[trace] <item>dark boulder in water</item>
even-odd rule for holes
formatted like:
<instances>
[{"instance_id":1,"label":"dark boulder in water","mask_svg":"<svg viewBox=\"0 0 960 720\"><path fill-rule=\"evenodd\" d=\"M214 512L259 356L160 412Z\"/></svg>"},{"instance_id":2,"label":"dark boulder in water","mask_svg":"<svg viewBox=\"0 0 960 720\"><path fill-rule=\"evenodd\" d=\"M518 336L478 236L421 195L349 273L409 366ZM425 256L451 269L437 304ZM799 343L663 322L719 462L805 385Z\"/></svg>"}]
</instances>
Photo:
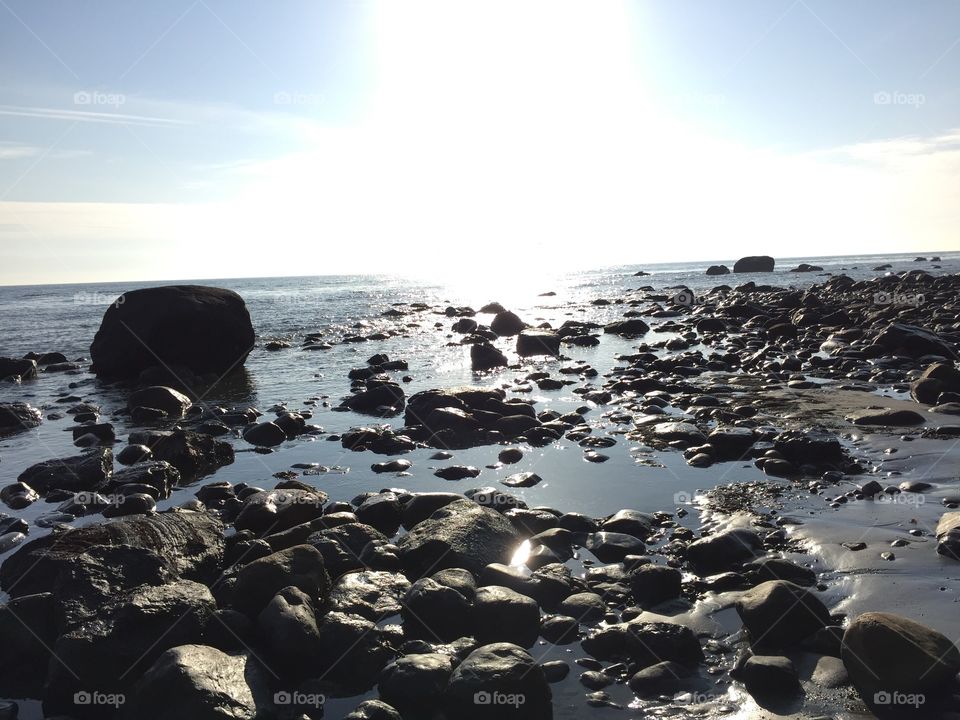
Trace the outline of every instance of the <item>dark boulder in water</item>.
<instances>
[{"instance_id":1,"label":"dark boulder in water","mask_svg":"<svg viewBox=\"0 0 960 720\"><path fill-rule=\"evenodd\" d=\"M41 412L27 403L15 402L13 403L0 403L0 436L8 435L37 427L41 424Z\"/></svg>"},{"instance_id":2,"label":"dark boulder in water","mask_svg":"<svg viewBox=\"0 0 960 720\"><path fill-rule=\"evenodd\" d=\"M112 474L113 458L112 449L104 448L86 452L78 456L52 459L32 465L19 475L18 481L25 483L41 494L54 489L74 491L97 490L106 484Z\"/></svg>"},{"instance_id":3,"label":"dark boulder in water","mask_svg":"<svg viewBox=\"0 0 960 720\"><path fill-rule=\"evenodd\" d=\"M740 259L734 264L733 273L768 272L773 272L775 265L775 259L769 256L748 256Z\"/></svg>"},{"instance_id":4,"label":"dark boulder in water","mask_svg":"<svg viewBox=\"0 0 960 720\"><path fill-rule=\"evenodd\" d=\"M176 285L130 291L122 294L107 310L90 348L93 372L102 377L134 378L150 367L159 365L185 367L194 373L223 375L241 366L254 345L255 335L245 303L237 293L222 288L188 285Z\"/></svg>"},{"instance_id":5,"label":"dark boulder in water","mask_svg":"<svg viewBox=\"0 0 960 720\"><path fill-rule=\"evenodd\" d=\"M705 274L709 276L713 276L729 274L730 270L727 266L723 265L713 265L708 267Z\"/></svg>"},{"instance_id":6,"label":"dark boulder in water","mask_svg":"<svg viewBox=\"0 0 960 720\"><path fill-rule=\"evenodd\" d=\"M168 462L176 468L186 481L216 470L220 466L231 464L234 459L233 447L228 443L214 440L211 436L183 430L173 431L143 431L131 433L129 437L129 443L149 447L154 459Z\"/></svg>"},{"instance_id":7,"label":"dark boulder in water","mask_svg":"<svg viewBox=\"0 0 960 720\"><path fill-rule=\"evenodd\" d=\"M875 343L892 352L916 358L926 355L937 355L951 359L957 359L957 354L955 350L946 340L936 333L926 328L900 323L891 323L876 336Z\"/></svg>"},{"instance_id":8,"label":"dark boulder in water","mask_svg":"<svg viewBox=\"0 0 960 720\"><path fill-rule=\"evenodd\" d=\"M496 314L490 324L490 329L499 336L511 336L518 335L527 325L514 313L510 311L504 311Z\"/></svg>"},{"instance_id":9,"label":"dark boulder in water","mask_svg":"<svg viewBox=\"0 0 960 720\"><path fill-rule=\"evenodd\" d=\"M517 338L517 353L522 357L542 355L559 355L561 337L555 333L543 330L528 330L521 331Z\"/></svg>"},{"instance_id":10,"label":"dark boulder in water","mask_svg":"<svg viewBox=\"0 0 960 720\"><path fill-rule=\"evenodd\" d=\"M637 335L642 335L649 331L649 326L642 320L638 318L632 318L624 320L613 322L604 327L604 332L609 333L628 336Z\"/></svg>"},{"instance_id":11,"label":"dark boulder in water","mask_svg":"<svg viewBox=\"0 0 960 720\"><path fill-rule=\"evenodd\" d=\"M489 343L484 342L471 345L471 366L474 371L480 372L493 369L499 367L504 367L508 365L508 361L505 355L497 348Z\"/></svg>"},{"instance_id":12,"label":"dark boulder in water","mask_svg":"<svg viewBox=\"0 0 960 720\"><path fill-rule=\"evenodd\" d=\"M342 406L346 408L360 413L384 417L394 416L403 411L406 400L404 390L396 383L389 380L369 379L363 385L360 391L344 399Z\"/></svg>"},{"instance_id":13,"label":"dark boulder in water","mask_svg":"<svg viewBox=\"0 0 960 720\"><path fill-rule=\"evenodd\" d=\"M151 408L161 410L172 418L182 418L185 412L193 404L187 396L171 388L162 386L151 386L132 393L128 399L128 409L132 410L139 407Z\"/></svg>"},{"instance_id":14,"label":"dark boulder in water","mask_svg":"<svg viewBox=\"0 0 960 720\"><path fill-rule=\"evenodd\" d=\"M0 357L0 379L11 377L18 377L22 380L37 378L37 362L32 359L18 359L14 358Z\"/></svg>"}]
</instances>

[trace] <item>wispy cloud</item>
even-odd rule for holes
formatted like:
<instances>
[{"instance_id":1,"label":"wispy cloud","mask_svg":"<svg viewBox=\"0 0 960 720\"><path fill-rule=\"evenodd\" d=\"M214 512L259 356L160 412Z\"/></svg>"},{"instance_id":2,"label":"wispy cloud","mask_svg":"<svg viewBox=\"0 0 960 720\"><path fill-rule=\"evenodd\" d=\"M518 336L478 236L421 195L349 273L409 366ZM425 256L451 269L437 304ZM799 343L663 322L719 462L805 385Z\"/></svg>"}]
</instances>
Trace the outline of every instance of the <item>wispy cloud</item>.
<instances>
[{"instance_id":1,"label":"wispy cloud","mask_svg":"<svg viewBox=\"0 0 960 720\"><path fill-rule=\"evenodd\" d=\"M170 118L120 113L116 112L105 112L51 108L12 106L0 105L0 116L9 116L42 119L67 120L74 122L81 122L156 127L177 126L190 125L188 121Z\"/></svg>"}]
</instances>

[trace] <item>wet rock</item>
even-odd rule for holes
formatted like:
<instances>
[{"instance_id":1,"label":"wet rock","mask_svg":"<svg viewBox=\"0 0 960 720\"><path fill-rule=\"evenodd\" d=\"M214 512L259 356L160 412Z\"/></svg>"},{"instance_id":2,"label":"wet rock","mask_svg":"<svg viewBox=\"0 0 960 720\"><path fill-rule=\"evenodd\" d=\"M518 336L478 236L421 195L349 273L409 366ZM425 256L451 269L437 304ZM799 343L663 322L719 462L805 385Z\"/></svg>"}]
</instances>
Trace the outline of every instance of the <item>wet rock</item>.
<instances>
[{"instance_id":1,"label":"wet rock","mask_svg":"<svg viewBox=\"0 0 960 720\"><path fill-rule=\"evenodd\" d=\"M368 450L377 454L390 455L402 454L413 450L417 447L410 437L396 432L389 428L379 427L365 427L363 428L354 428L342 435L341 443L344 448L353 451L358 451Z\"/></svg>"},{"instance_id":2,"label":"wet rock","mask_svg":"<svg viewBox=\"0 0 960 720\"><path fill-rule=\"evenodd\" d=\"M785 580L801 586L809 587L816 584L816 575L813 570L798 565L790 561L779 558L762 558L744 564L743 569L751 578L761 582L772 580Z\"/></svg>"},{"instance_id":3,"label":"wet rock","mask_svg":"<svg viewBox=\"0 0 960 720\"><path fill-rule=\"evenodd\" d=\"M449 716L471 720L499 720L503 718L514 718L526 720L548 720L553 717L550 689L541 668L524 649L509 643L496 643L480 647L468 655L452 674L445 694Z\"/></svg>"},{"instance_id":4,"label":"wet rock","mask_svg":"<svg viewBox=\"0 0 960 720\"><path fill-rule=\"evenodd\" d=\"M646 548L644 542L639 538L623 533L599 531L588 536L584 547L592 553L601 562L606 563L619 562L628 555L644 553Z\"/></svg>"},{"instance_id":5,"label":"wet rock","mask_svg":"<svg viewBox=\"0 0 960 720\"><path fill-rule=\"evenodd\" d=\"M376 473L396 473L408 471L412 466L412 462L404 459L397 459L382 463L374 463L370 468Z\"/></svg>"},{"instance_id":6,"label":"wet rock","mask_svg":"<svg viewBox=\"0 0 960 720\"><path fill-rule=\"evenodd\" d=\"M725 571L753 558L762 548L762 541L754 531L742 528L723 531L695 541L687 547L687 558L700 574L709 574Z\"/></svg>"},{"instance_id":7,"label":"wet rock","mask_svg":"<svg viewBox=\"0 0 960 720\"><path fill-rule=\"evenodd\" d=\"M540 612L536 601L507 587L493 585L477 588L472 609L472 620L473 634L481 644L500 642L509 642L525 647L530 647L535 643L539 633Z\"/></svg>"},{"instance_id":8,"label":"wet rock","mask_svg":"<svg viewBox=\"0 0 960 720\"><path fill-rule=\"evenodd\" d=\"M852 418L853 425L898 426L908 426L924 424L926 420L923 415L912 410L886 408L881 410L861 412Z\"/></svg>"},{"instance_id":9,"label":"wet rock","mask_svg":"<svg viewBox=\"0 0 960 720\"><path fill-rule=\"evenodd\" d=\"M737 601L736 608L746 628L750 633L752 645L756 648L782 649L795 644L829 624L830 620L829 612L820 599L810 591L793 583L782 580L774 580L762 583L748 591Z\"/></svg>"},{"instance_id":10,"label":"wet rock","mask_svg":"<svg viewBox=\"0 0 960 720\"><path fill-rule=\"evenodd\" d=\"M327 500L327 494L319 490L275 489L275 490L255 492L246 498L234 524L237 530L250 530L258 534L267 534L283 531L318 518L323 514L323 507Z\"/></svg>"},{"instance_id":11,"label":"wet rock","mask_svg":"<svg viewBox=\"0 0 960 720\"><path fill-rule=\"evenodd\" d=\"M151 490L150 494L157 499L168 498L172 489L180 483L180 474L171 464L161 461L151 461L138 463L114 473L105 490L108 494L114 492L125 493L132 486L137 486Z\"/></svg>"},{"instance_id":12,"label":"wet rock","mask_svg":"<svg viewBox=\"0 0 960 720\"><path fill-rule=\"evenodd\" d=\"M0 635L4 639L0 646L0 693L7 697L40 697L50 659L50 648L56 640L55 619L55 598L50 592L16 598L0 606Z\"/></svg>"},{"instance_id":13,"label":"wet rock","mask_svg":"<svg viewBox=\"0 0 960 720\"><path fill-rule=\"evenodd\" d=\"M317 619L311 597L295 586L282 588L258 615L256 625L268 662L286 677L301 680L320 672L320 638Z\"/></svg>"},{"instance_id":14,"label":"wet rock","mask_svg":"<svg viewBox=\"0 0 960 720\"><path fill-rule=\"evenodd\" d=\"M541 618L540 629L540 635L547 641L557 645L566 645L575 642L579 639L579 621L573 617L564 615L548 615Z\"/></svg>"},{"instance_id":15,"label":"wet rock","mask_svg":"<svg viewBox=\"0 0 960 720\"><path fill-rule=\"evenodd\" d=\"M922 327L900 323L891 323L877 335L874 342L892 353L918 358L928 355L936 355L954 360L958 357L954 348L937 333Z\"/></svg>"},{"instance_id":16,"label":"wet rock","mask_svg":"<svg viewBox=\"0 0 960 720\"><path fill-rule=\"evenodd\" d=\"M135 391L129 396L127 405L130 410L140 407L151 408L163 411L169 418L182 418L187 409L193 404L187 396L171 388L162 386L152 386Z\"/></svg>"},{"instance_id":17,"label":"wet rock","mask_svg":"<svg viewBox=\"0 0 960 720\"><path fill-rule=\"evenodd\" d=\"M717 428L709 434L706 439L709 444L716 449L718 458L725 460L738 460L744 457L753 445L756 439L754 431L750 428L732 427Z\"/></svg>"},{"instance_id":18,"label":"wet rock","mask_svg":"<svg viewBox=\"0 0 960 720\"><path fill-rule=\"evenodd\" d=\"M393 654L381 633L373 622L359 616L337 612L328 612L321 621L318 628L320 637L319 656L322 677L339 685L345 694L358 694L372 687L383 669L391 659Z\"/></svg>"},{"instance_id":19,"label":"wet rock","mask_svg":"<svg viewBox=\"0 0 960 720\"><path fill-rule=\"evenodd\" d=\"M446 480L453 481L476 477L481 473L478 468L471 466L453 465L455 466L449 466L435 470L434 475Z\"/></svg>"},{"instance_id":20,"label":"wet rock","mask_svg":"<svg viewBox=\"0 0 960 720\"><path fill-rule=\"evenodd\" d=\"M141 515L153 512L156 508L156 501L150 494L144 493L133 493L131 494L123 495L102 511L103 515L108 518L128 516L129 515Z\"/></svg>"},{"instance_id":21,"label":"wet rock","mask_svg":"<svg viewBox=\"0 0 960 720\"><path fill-rule=\"evenodd\" d=\"M799 273L823 271L823 267L809 264L805 263L800 263L798 266L790 270L790 272L795 272Z\"/></svg>"},{"instance_id":22,"label":"wet rock","mask_svg":"<svg viewBox=\"0 0 960 720\"><path fill-rule=\"evenodd\" d=\"M651 607L668 600L674 599L680 596L681 590L682 575L677 569L660 565L648 564L639 567L630 574L630 584L632 595L640 607Z\"/></svg>"},{"instance_id":23,"label":"wet rock","mask_svg":"<svg viewBox=\"0 0 960 720\"><path fill-rule=\"evenodd\" d=\"M386 703L380 700L368 700L361 703L352 711L345 716L344 720L402 720L400 713L395 709Z\"/></svg>"},{"instance_id":24,"label":"wet rock","mask_svg":"<svg viewBox=\"0 0 960 720\"><path fill-rule=\"evenodd\" d=\"M253 561L243 566L237 574L232 593L232 606L249 617L255 618L280 590L293 585L322 607L328 601L331 583L320 553L312 545L298 545Z\"/></svg>"},{"instance_id":25,"label":"wet rock","mask_svg":"<svg viewBox=\"0 0 960 720\"><path fill-rule=\"evenodd\" d=\"M608 532L624 533L642 539L646 538L653 531L654 518L651 514L629 509L622 509L601 523L601 530Z\"/></svg>"},{"instance_id":26,"label":"wet rock","mask_svg":"<svg viewBox=\"0 0 960 720\"><path fill-rule=\"evenodd\" d=\"M453 671L453 660L450 655L437 653L409 654L394 661L385 667L379 679L378 689L381 697L392 706L405 712L426 711L440 704L449 679Z\"/></svg>"},{"instance_id":27,"label":"wet rock","mask_svg":"<svg viewBox=\"0 0 960 720\"><path fill-rule=\"evenodd\" d=\"M598 622L603 619L607 612L607 608L601 596L593 592L583 592L572 594L562 600L557 608L559 612L585 624L590 624Z\"/></svg>"},{"instance_id":28,"label":"wet rock","mask_svg":"<svg viewBox=\"0 0 960 720\"><path fill-rule=\"evenodd\" d=\"M131 433L128 440L131 444L143 445L150 448L154 459L168 462L178 470L185 481L196 479L234 461L234 451L230 444L215 440L209 436L183 430L163 431L151 430Z\"/></svg>"},{"instance_id":29,"label":"wet rock","mask_svg":"<svg viewBox=\"0 0 960 720\"><path fill-rule=\"evenodd\" d=\"M780 701L800 692L799 678L796 668L788 658L782 656L754 655L746 659L744 663L731 672L731 677L744 683L748 692L756 698L763 700L773 700Z\"/></svg>"},{"instance_id":30,"label":"wet rock","mask_svg":"<svg viewBox=\"0 0 960 720\"><path fill-rule=\"evenodd\" d=\"M116 456L116 460L123 465L131 465L152 459L152 451L147 447L143 445L126 445Z\"/></svg>"},{"instance_id":31,"label":"wet rock","mask_svg":"<svg viewBox=\"0 0 960 720\"><path fill-rule=\"evenodd\" d=\"M853 683L867 701L872 701L876 692L928 693L943 688L960 672L960 652L951 639L932 629L907 618L884 612L867 612L857 617L844 632L841 654L842 659Z\"/></svg>"},{"instance_id":32,"label":"wet rock","mask_svg":"<svg viewBox=\"0 0 960 720\"><path fill-rule=\"evenodd\" d=\"M402 608L401 600L410 590L411 584L402 574L382 571L362 571L347 573L338 578L330 593L329 605L331 610L351 614L359 615L371 621L377 622L384 618L398 614Z\"/></svg>"},{"instance_id":33,"label":"wet rock","mask_svg":"<svg viewBox=\"0 0 960 720\"><path fill-rule=\"evenodd\" d=\"M474 371L480 372L494 369L498 367L504 367L508 365L508 360L504 354L492 344L484 342L485 343L476 343L471 346L470 354L471 360L471 366Z\"/></svg>"},{"instance_id":34,"label":"wet rock","mask_svg":"<svg viewBox=\"0 0 960 720\"><path fill-rule=\"evenodd\" d=\"M518 448L508 448L501 451L498 455L499 462L506 464L513 464L520 461L523 457L523 451Z\"/></svg>"},{"instance_id":35,"label":"wet rock","mask_svg":"<svg viewBox=\"0 0 960 720\"><path fill-rule=\"evenodd\" d=\"M555 356L560 354L560 336L553 332L541 330L534 330L528 329L521 332L517 337L516 352L521 357L528 357L542 355L548 355Z\"/></svg>"},{"instance_id":36,"label":"wet rock","mask_svg":"<svg viewBox=\"0 0 960 720\"><path fill-rule=\"evenodd\" d=\"M955 560L960 560L960 511L945 512L941 517L936 528L937 548L937 552L945 557Z\"/></svg>"},{"instance_id":37,"label":"wet rock","mask_svg":"<svg viewBox=\"0 0 960 720\"><path fill-rule=\"evenodd\" d=\"M0 357L0 380L12 377L18 377L22 380L36 379L37 375L37 364L35 360L25 358L21 359L4 357Z\"/></svg>"},{"instance_id":38,"label":"wet rock","mask_svg":"<svg viewBox=\"0 0 960 720\"><path fill-rule=\"evenodd\" d=\"M433 578L421 578L411 586L402 603L402 612L405 632L412 637L418 637L441 642L453 640L468 634L470 626L470 599L456 588L445 585Z\"/></svg>"},{"instance_id":39,"label":"wet rock","mask_svg":"<svg viewBox=\"0 0 960 720\"><path fill-rule=\"evenodd\" d=\"M243 435L244 440L253 445L261 447L274 447L284 442L287 438L287 433L275 423L269 421L254 425L244 430Z\"/></svg>"},{"instance_id":40,"label":"wet rock","mask_svg":"<svg viewBox=\"0 0 960 720\"><path fill-rule=\"evenodd\" d=\"M26 403L19 402L0 403L0 437L31 429L40 426L42 416L40 411Z\"/></svg>"},{"instance_id":41,"label":"wet rock","mask_svg":"<svg viewBox=\"0 0 960 720\"><path fill-rule=\"evenodd\" d=\"M246 654L228 654L209 646L193 644L176 647L164 652L139 680L124 708L124 717L146 720L173 720L177 718L196 718L200 720L254 720L260 708L267 707L272 698L268 685L268 677L255 658Z\"/></svg>"},{"instance_id":42,"label":"wet rock","mask_svg":"<svg viewBox=\"0 0 960 720\"><path fill-rule=\"evenodd\" d=\"M528 326L515 313L508 311L497 312L490 324L490 328L493 332L502 337L507 336L514 336L519 334Z\"/></svg>"},{"instance_id":43,"label":"wet rock","mask_svg":"<svg viewBox=\"0 0 960 720\"><path fill-rule=\"evenodd\" d=\"M520 537L511 523L499 513L468 500L458 500L434 512L430 518L418 524L400 540L401 558L408 576L419 578L426 573L445 568L460 567L476 575L489 563L508 563L520 541Z\"/></svg>"},{"instance_id":44,"label":"wet rock","mask_svg":"<svg viewBox=\"0 0 960 720\"><path fill-rule=\"evenodd\" d=\"M232 291L219 288L183 285L150 288L126 292L108 308L90 348L93 371L99 376L131 378L156 365L186 368L195 373L221 376L240 367L255 344L255 335L248 312L241 297Z\"/></svg>"},{"instance_id":45,"label":"wet rock","mask_svg":"<svg viewBox=\"0 0 960 720\"><path fill-rule=\"evenodd\" d=\"M632 318L624 320L618 321L607 324L604 328L605 333L615 334L625 336L638 336L646 334L649 330L649 325L639 318Z\"/></svg>"},{"instance_id":46,"label":"wet rock","mask_svg":"<svg viewBox=\"0 0 960 720\"><path fill-rule=\"evenodd\" d=\"M398 496L392 492L384 492L370 497L363 501L356 509L356 516L359 521L375 528L388 536L394 535L401 524L402 506Z\"/></svg>"},{"instance_id":47,"label":"wet rock","mask_svg":"<svg viewBox=\"0 0 960 720\"><path fill-rule=\"evenodd\" d=\"M723 265L712 265L707 268L705 275L713 276L729 274L730 270L727 266Z\"/></svg>"},{"instance_id":48,"label":"wet rock","mask_svg":"<svg viewBox=\"0 0 960 720\"><path fill-rule=\"evenodd\" d=\"M663 661L655 664L641 670L633 675L628 682L629 688L637 695L641 697L653 697L663 695L673 695L682 689L691 673L689 668L679 663L672 661Z\"/></svg>"},{"instance_id":49,"label":"wet rock","mask_svg":"<svg viewBox=\"0 0 960 720\"><path fill-rule=\"evenodd\" d=\"M845 452L838 438L825 430L815 428L807 430L791 430L780 433L774 439L774 449L785 459L797 464L829 465L843 462L845 458Z\"/></svg>"},{"instance_id":50,"label":"wet rock","mask_svg":"<svg viewBox=\"0 0 960 720\"><path fill-rule=\"evenodd\" d=\"M0 491L0 501L13 510L20 510L27 507L39 499L39 494L24 482L18 482L3 487Z\"/></svg>"},{"instance_id":51,"label":"wet rock","mask_svg":"<svg viewBox=\"0 0 960 720\"><path fill-rule=\"evenodd\" d=\"M380 417L390 417L402 413L406 403L405 393L398 383L388 380L382 380L370 379L365 382L360 391L344 399L342 406L356 412L373 415Z\"/></svg>"},{"instance_id":52,"label":"wet rock","mask_svg":"<svg viewBox=\"0 0 960 720\"><path fill-rule=\"evenodd\" d=\"M96 490L102 488L109 479L112 473L113 454L109 447L85 452L81 455L44 461L31 466L18 476L18 481L25 483L41 494L53 489L60 489L70 491Z\"/></svg>"},{"instance_id":53,"label":"wet rock","mask_svg":"<svg viewBox=\"0 0 960 720\"><path fill-rule=\"evenodd\" d=\"M683 422L670 422L666 423L661 423L655 426L653 433L655 439L662 442L676 442L688 447L690 446L701 445L706 442L706 437L694 424Z\"/></svg>"},{"instance_id":54,"label":"wet rock","mask_svg":"<svg viewBox=\"0 0 960 720\"><path fill-rule=\"evenodd\" d=\"M500 482L509 487L532 487L542 482L542 478L535 473L531 472L514 473L506 477Z\"/></svg>"},{"instance_id":55,"label":"wet rock","mask_svg":"<svg viewBox=\"0 0 960 720\"><path fill-rule=\"evenodd\" d=\"M119 598L112 598L104 605L96 609L96 622L80 622L62 633L51 648L59 662L51 663L44 691L44 710L49 713L78 711L73 701L75 694L93 689L105 694L126 692L140 674L149 669L163 652L176 646L200 641L216 609L216 604L208 588L192 581L182 580L156 586L142 586Z\"/></svg>"},{"instance_id":56,"label":"wet rock","mask_svg":"<svg viewBox=\"0 0 960 720\"><path fill-rule=\"evenodd\" d=\"M404 504L402 512L402 525L409 530L430 516L436 510L458 500L462 500L464 496L454 493L436 492L416 493Z\"/></svg>"},{"instance_id":57,"label":"wet rock","mask_svg":"<svg viewBox=\"0 0 960 720\"><path fill-rule=\"evenodd\" d=\"M126 518L118 521L93 524L53 533L27 542L0 566L0 588L16 596L51 591L63 572L75 566L80 558L99 548L113 549L109 561L110 575L137 577L134 566L146 563L144 551L171 576L209 582L219 573L224 551L223 528L219 521L206 514L182 511L161 513L143 517Z\"/></svg>"},{"instance_id":58,"label":"wet rock","mask_svg":"<svg viewBox=\"0 0 960 720\"><path fill-rule=\"evenodd\" d=\"M775 263L774 258L767 256L747 256L737 260L734 265L733 272L738 273L770 272L774 272Z\"/></svg>"},{"instance_id":59,"label":"wet rock","mask_svg":"<svg viewBox=\"0 0 960 720\"><path fill-rule=\"evenodd\" d=\"M607 625L592 632L581 643L584 650L595 659L607 661L631 661L641 668L665 661L674 661L688 667L694 667L703 661L703 652L694 632L685 626L667 622L630 622Z\"/></svg>"}]
</instances>

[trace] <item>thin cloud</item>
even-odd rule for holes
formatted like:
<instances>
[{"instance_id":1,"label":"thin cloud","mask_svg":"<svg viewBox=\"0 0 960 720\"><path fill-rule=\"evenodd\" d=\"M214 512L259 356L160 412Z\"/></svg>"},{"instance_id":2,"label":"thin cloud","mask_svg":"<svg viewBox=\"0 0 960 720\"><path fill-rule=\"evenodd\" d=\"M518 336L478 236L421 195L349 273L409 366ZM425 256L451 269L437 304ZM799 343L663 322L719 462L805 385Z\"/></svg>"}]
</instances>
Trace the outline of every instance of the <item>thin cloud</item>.
<instances>
[{"instance_id":1,"label":"thin cloud","mask_svg":"<svg viewBox=\"0 0 960 720\"><path fill-rule=\"evenodd\" d=\"M43 119L50 119L107 124L144 126L153 127L183 126L192 124L186 121L168 118L110 112L104 112L73 110L58 108L22 107L18 106L0 106L0 116L10 116Z\"/></svg>"}]
</instances>

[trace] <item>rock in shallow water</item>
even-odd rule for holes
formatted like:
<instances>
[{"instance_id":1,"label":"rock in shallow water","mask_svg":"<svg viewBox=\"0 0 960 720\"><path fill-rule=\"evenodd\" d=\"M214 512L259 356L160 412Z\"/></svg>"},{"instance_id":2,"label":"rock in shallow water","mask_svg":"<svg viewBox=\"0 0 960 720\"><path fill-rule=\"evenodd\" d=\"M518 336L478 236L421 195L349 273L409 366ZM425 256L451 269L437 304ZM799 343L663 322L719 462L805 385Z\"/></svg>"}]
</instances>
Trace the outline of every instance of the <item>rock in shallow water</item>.
<instances>
[{"instance_id":1,"label":"rock in shallow water","mask_svg":"<svg viewBox=\"0 0 960 720\"><path fill-rule=\"evenodd\" d=\"M505 717L527 720L548 720L553 717L550 689L541 668L524 649L509 643L495 643L475 649L454 671L445 692L449 716L469 720L500 720Z\"/></svg>"},{"instance_id":2,"label":"rock in shallow water","mask_svg":"<svg viewBox=\"0 0 960 720\"><path fill-rule=\"evenodd\" d=\"M759 648L783 649L797 643L830 623L830 614L820 599L809 590L784 580L775 580L761 583L744 594L736 604L737 611L750 634L752 647Z\"/></svg>"},{"instance_id":3,"label":"rock in shallow water","mask_svg":"<svg viewBox=\"0 0 960 720\"><path fill-rule=\"evenodd\" d=\"M240 367L255 344L255 335L244 300L233 291L212 287L185 285L139 289L124 293L107 310L90 348L93 370L98 376L131 378L154 366L183 367L199 374L213 373L219 376Z\"/></svg>"},{"instance_id":4,"label":"rock in shallow water","mask_svg":"<svg viewBox=\"0 0 960 720\"><path fill-rule=\"evenodd\" d=\"M8 435L37 427L41 424L41 412L27 403L15 402L13 403L0 403L0 436Z\"/></svg>"},{"instance_id":5,"label":"rock in shallow water","mask_svg":"<svg viewBox=\"0 0 960 720\"><path fill-rule=\"evenodd\" d=\"M960 652L951 640L938 632L907 618L884 612L868 612L857 617L849 626L843 636L841 656L853 683L868 702L872 702L876 693L888 692L919 693L932 692L942 688L960 672Z\"/></svg>"},{"instance_id":6,"label":"rock in shallow water","mask_svg":"<svg viewBox=\"0 0 960 720\"><path fill-rule=\"evenodd\" d=\"M481 506L469 500L457 500L438 510L428 519L421 522L400 540L401 559L409 576L418 578L428 573L444 568L465 568L476 576L487 565L493 563L508 563L520 542L520 537L511 523L498 512Z\"/></svg>"}]
</instances>

